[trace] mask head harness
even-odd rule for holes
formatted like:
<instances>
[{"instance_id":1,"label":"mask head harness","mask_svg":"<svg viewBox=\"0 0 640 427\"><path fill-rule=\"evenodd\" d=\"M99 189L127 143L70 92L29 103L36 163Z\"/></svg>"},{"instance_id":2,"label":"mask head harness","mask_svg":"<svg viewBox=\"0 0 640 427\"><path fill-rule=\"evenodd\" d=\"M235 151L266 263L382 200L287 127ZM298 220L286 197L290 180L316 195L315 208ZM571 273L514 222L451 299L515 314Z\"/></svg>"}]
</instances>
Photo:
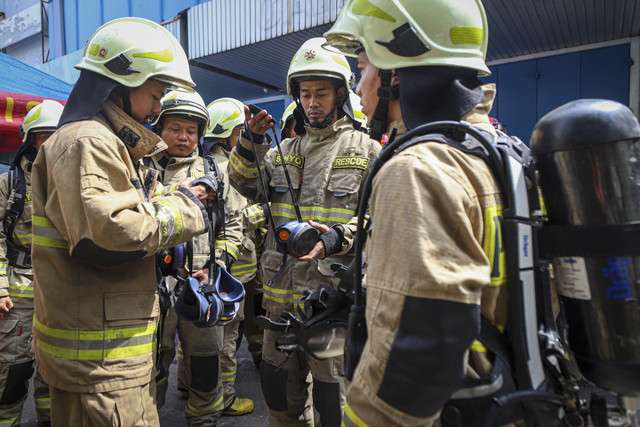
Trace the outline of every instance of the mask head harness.
<instances>
[{"instance_id":1,"label":"mask head harness","mask_svg":"<svg viewBox=\"0 0 640 427\"><path fill-rule=\"evenodd\" d=\"M377 141L381 140L383 135L387 132L388 122L387 115L389 102L399 99L399 93L398 86L392 86L391 82L393 74L393 70L387 70L379 69L378 74L380 76L381 84L377 91L379 99L373 116L369 125L370 131L369 133L371 138Z\"/></svg>"}]
</instances>

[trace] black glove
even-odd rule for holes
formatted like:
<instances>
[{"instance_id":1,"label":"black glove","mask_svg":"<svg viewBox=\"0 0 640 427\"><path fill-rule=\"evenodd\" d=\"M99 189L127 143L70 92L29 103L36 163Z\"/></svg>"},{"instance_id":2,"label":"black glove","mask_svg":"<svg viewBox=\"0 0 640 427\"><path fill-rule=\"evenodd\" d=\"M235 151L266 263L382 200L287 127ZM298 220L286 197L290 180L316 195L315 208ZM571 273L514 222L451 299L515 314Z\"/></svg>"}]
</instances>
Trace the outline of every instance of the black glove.
<instances>
[{"instance_id":1,"label":"black glove","mask_svg":"<svg viewBox=\"0 0 640 427\"><path fill-rule=\"evenodd\" d=\"M224 268L228 271L230 272L233 263L234 263L235 259L228 252L224 251L223 251L218 259L218 264L224 264Z\"/></svg>"},{"instance_id":2,"label":"black glove","mask_svg":"<svg viewBox=\"0 0 640 427\"><path fill-rule=\"evenodd\" d=\"M325 247L325 258L339 252L341 251L342 245L343 235L338 229L334 228L330 228L328 231L320 235L320 239L323 243Z\"/></svg>"}]
</instances>

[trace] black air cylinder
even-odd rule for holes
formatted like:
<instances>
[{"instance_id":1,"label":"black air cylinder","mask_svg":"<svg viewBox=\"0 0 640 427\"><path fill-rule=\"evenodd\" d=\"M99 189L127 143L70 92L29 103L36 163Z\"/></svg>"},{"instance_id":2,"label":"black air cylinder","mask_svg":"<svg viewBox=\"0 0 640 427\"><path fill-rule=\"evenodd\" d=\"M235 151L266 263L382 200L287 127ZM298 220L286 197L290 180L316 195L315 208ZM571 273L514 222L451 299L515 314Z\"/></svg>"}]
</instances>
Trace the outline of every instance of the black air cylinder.
<instances>
[{"instance_id":1,"label":"black air cylinder","mask_svg":"<svg viewBox=\"0 0 640 427\"><path fill-rule=\"evenodd\" d=\"M640 126L634 114L624 105L608 100L584 99L568 103L548 113L537 124L532 135L531 148L549 221L540 235L540 247L553 240L561 248L555 251L553 243L546 255L553 260L555 281L567 327L568 341L584 377L601 387L623 394L635 394L640 392L640 259L638 232L640 225Z\"/></svg>"}]
</instances>

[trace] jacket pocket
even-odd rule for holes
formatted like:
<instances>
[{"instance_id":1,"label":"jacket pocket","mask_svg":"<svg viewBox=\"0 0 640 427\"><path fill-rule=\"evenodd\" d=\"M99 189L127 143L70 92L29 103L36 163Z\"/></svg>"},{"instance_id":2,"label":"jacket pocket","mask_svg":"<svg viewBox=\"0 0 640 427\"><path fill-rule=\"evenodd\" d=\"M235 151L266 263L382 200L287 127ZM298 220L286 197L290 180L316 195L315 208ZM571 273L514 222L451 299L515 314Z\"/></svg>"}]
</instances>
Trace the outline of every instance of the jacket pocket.
<instances>
[{"instance_id":1,"label":"jacket pocket","mask_svg":"<svg viewBox=\"0 0 640 427\"><path fill-rule=\"evenodd\" d=\"M18 355L17 351L18 347L18 338L15 331L19 321L19 319L16 318L12 319L0 319L0 362L5 363L14 363Z\"/></svg>"},{"instance_id":2,"label":"jacket pocket","mask_svg":"<svg viewBox=\"0 0 640 427\"><path fill-rule=\"evenodd\" d=\"M97 174L86 174L81 176L81 187L83 190L91 188L97 189L105 191L110 191L111 187L108 178Z\"/></svg>"},{"instance_id":3,"label":"jacket pocket","mask_svg":"<svg viewBox=\"0 0 640 427\"><path fill-rule=\"evenodd\" d=\"M156 291L143 291L137 292L104 293L104 308L105 318L108 327L123 325L142 324L150 322L155 322L159 315L158 297Z\"/></svg>"},{"instance_id":4,"label":"jacket pocket","mask_svg":"<svg viewBox=\"0 0 640 427\"><path fill-rule=\"evenodd\" d=\"M277 193L281 193L288 192L288 182L286 177L284 167L276 167L271 178L269 185L274 188ZM301 176L301 172L297 167L286 166L291 180L291 184L294 190L297 190L300 186Z\"/></svg>"},{"instance_id":5,"label":"jacket pocket","mask_svg":"<svg viewBox=\"0 0 640 427\"><path fill-rule=\"evenodd\" d=\"M355 169L339 170L335 168L328 182L327 191L333 192L336 197L340 197L358 192L362 180L363 174L362 170Z\"/></svg>"}]
</instances>

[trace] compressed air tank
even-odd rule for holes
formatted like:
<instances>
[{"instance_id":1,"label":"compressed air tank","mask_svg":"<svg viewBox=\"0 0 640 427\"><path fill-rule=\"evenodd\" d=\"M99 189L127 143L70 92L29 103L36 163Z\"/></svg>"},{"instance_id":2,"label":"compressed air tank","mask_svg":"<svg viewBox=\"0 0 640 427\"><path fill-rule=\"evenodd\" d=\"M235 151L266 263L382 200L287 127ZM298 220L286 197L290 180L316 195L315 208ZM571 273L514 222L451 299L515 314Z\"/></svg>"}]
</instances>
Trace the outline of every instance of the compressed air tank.
<instances>
[{"instance_id":1,"label":"compressed air tank","mask_svg":"<svg viewBox=\"0 0 640 427\"><path fill-rule=\"evenodd\" d=\"M622 104L607 100L585 99L571 102L551 111L536 124L531 141L531 148L548 219L538 240L541 254L553 260L554 279L567 329L568 344L583 375L598 386L623 394L636 394L640 392L640 227L640 125L631 110Z\"/></svg>"}]
</instances>

